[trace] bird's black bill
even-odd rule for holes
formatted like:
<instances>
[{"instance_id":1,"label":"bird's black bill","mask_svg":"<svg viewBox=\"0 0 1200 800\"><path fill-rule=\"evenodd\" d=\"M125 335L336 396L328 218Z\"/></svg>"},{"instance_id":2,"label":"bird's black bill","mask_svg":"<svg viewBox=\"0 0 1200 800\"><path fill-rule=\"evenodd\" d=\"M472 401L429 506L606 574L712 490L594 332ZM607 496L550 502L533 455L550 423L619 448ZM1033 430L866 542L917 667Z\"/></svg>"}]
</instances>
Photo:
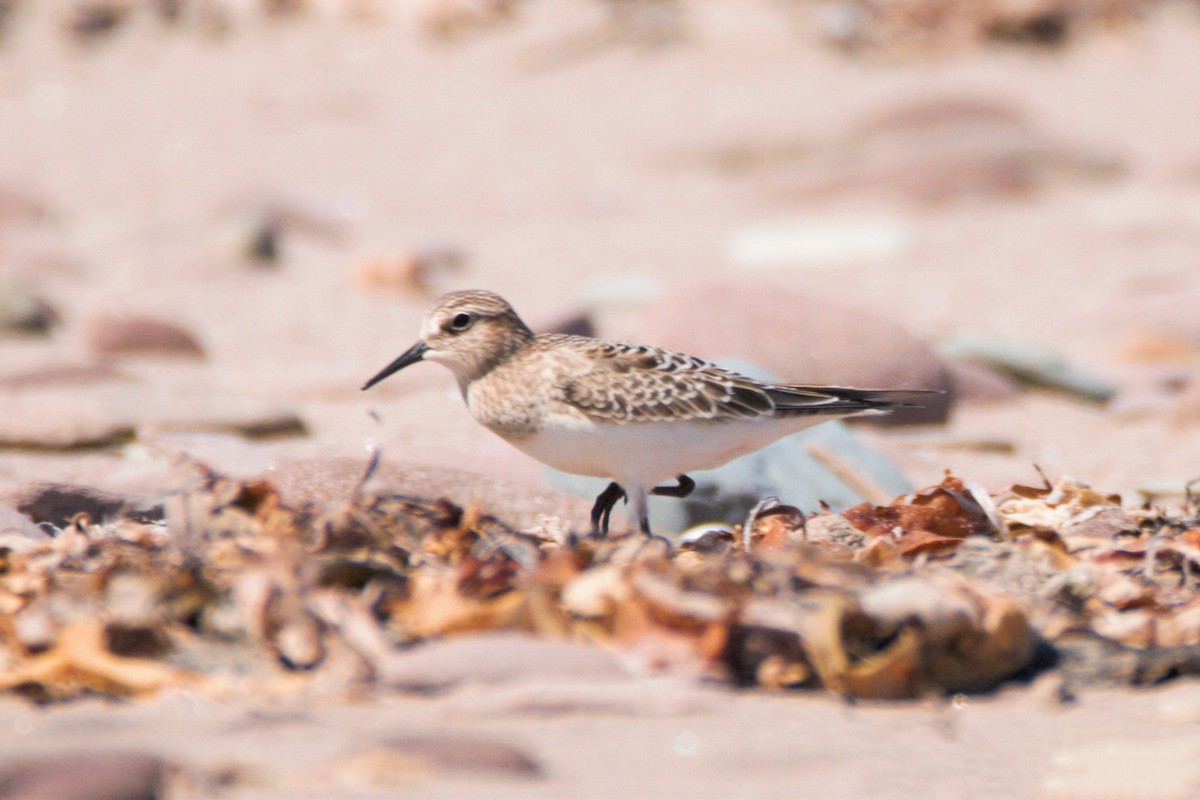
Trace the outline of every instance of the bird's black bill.
<instances>
[{"instance_id":1,"label":"bird's black bill","mask_svg":"<svg viewBox=\"0 0 1200 800\"><path fill-rule=\"evenodd\" d=\"M418 341L416 344L363 385L362 390L366 390L395 373L412 364L422 360L428 348L424 342Z\"/></svg>"}]
</instances>

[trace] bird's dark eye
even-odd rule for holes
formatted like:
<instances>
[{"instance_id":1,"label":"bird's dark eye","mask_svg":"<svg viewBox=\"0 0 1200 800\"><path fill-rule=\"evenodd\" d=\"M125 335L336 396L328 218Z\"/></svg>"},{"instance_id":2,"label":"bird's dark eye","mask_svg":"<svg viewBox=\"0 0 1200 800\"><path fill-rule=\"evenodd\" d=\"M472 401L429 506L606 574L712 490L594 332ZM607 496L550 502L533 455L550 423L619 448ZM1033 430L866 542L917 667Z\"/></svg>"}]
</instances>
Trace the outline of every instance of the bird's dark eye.
<instances>
[{"instance_id":1,"label":"bird's dark eye","mask_svg":"<svg viewBox=\"0 0 1200 800\"><path fill-rule=\"evenodd\" d=\"M464 331L472 324L473 320L472 315L465 313L459 313L451 320L450 329L456 331Z\"/></svg>"}]
</instances>

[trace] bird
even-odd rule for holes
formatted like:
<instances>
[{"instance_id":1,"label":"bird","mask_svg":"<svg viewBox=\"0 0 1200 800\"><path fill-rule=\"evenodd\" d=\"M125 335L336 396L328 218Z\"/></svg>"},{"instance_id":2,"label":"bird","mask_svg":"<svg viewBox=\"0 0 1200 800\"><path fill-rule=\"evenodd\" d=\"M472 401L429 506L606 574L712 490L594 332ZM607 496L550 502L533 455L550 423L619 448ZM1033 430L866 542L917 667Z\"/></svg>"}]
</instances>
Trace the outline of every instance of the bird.
<instances>
[{"instance_id":1,"label":"bird","mask_svg":"<svg viewBox=\"0 0 1200 800\"><path fill-rule=\"evenodd\" d=\"M640 532L652 537L647 510L648 494L685 498L696 485L687 472L714 468L800 430L830 419L919 405L922 397L940 392L908 389L888 390L764 382L740 374L694 356L662 348L566 334L534 333L500 294L482 290L453 291L438 298L424 317L417 342L363 385L364 391L421 360L440 363L451 371L469 411L476 421L534 459L563 472L610 480L590 510L593 535L607 536L612 509L621 499L629 501Z\"/></svg>"}]
</instances>

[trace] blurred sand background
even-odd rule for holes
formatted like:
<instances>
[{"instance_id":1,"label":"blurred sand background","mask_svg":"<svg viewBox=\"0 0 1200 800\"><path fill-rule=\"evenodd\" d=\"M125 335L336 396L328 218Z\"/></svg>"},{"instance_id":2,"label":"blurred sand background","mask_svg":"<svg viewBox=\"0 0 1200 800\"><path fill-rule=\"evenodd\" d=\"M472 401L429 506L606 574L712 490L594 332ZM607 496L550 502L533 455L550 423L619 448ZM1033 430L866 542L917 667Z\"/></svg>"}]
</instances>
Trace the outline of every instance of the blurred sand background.
<instances>
[{"instance_id":1,"label":"blurred sand background","mask_svg":"<svg viewBox=\"0 0 1200 800\"><path fill-rule=\"evenodd\" d=\"M1126 495L1176 493L1200 471L1200 138L1200 12L1194 3L1061 5L1116 13L1067 15L1063 43L994 42L973 19L856 42L844 37L854 4L763 2L567 2L485 3L317 3L301 13L271 15L248 1L165 21L153 3L132 5L109 29L66 1L18 3L6 16L0 46L0 274L10 308L40 300L46 331L0 338L0 488L15 494L30 481L52 481L147 495L170 489L181 453L240 476L271 470L314 482L317 497L346 488L373 445L414 485L530 519L549 510L581 525L586 503L543 491L542 469L470 421L443 369L414 368L363 396L357 387L412 343L429 298L448 288L498 290L537 328L585 314L604 336L678 341L729 319L719 303L658 316L688 284L734 286L730 304L762 313L736 319L764 343L824 299L861 310L863 328L897 322L930 348L917 351L955 390L945 426L860 431L920 486L938 481L946 469L994 490L1038 479L1032 465ZM412 701L419 724L485 728L531 745L551 778L488 786L490 796L646 796L1107 797L1100 786L1055 788L1056 747L1196 733L1197 703L1179 689L1094 696L1067 713L1024 695L975 700L963 711L917 706L852 711L827 698L706 696L699 709L578 711L568 725L535 716L467 724L432 701ZM998 373L933 355L933 349L966 336L1043 348L1116 391L1107 404L1018 385ZM283 764L333 756L310 742L360 719L346 708L302 711L247 739L245 760L273 764L251 796L352 796L346 785L299 789ZM5 701L3 714L33 732L20 750L68 739L95 742L63 717ZM144 344L143 316L175 325L198 344L133 355L104 332L127 328ZM114 743L145 743L138 711L94 722ZM892 368L844 340L803 344L834 349L872 376ZM220 707L170 724L215 737L215 716L259 713ZM480 786L448 779L413 785L426 796L475 795ZM409 717L404 702L362 711L374 727ZM1185 797L1198 776L1186 772L1179 791L1125 796ZM683 729L702 743L678 750ZM774 727L794 712L806 724ZM785 375L817 383L837 376Z\"/></svg>"}]
</instances>

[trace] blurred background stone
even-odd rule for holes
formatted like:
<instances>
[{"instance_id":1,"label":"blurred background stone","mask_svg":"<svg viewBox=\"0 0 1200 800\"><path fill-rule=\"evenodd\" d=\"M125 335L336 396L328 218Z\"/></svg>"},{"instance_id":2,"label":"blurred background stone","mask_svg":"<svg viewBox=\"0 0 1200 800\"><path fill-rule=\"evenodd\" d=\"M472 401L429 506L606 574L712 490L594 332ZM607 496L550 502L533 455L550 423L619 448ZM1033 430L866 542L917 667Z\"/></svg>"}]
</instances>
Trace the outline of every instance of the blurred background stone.
<instances>
[{"instance_id":1,"label":"blurred background stone","mask_svg":"<svg viewBox=\"0 0 1200 800\"><path fill-rule=\"evenodd\" d=\"M942 422L947 418L953 397L949 373L933 349L897 322L831 298L822 298L770 283L691 283L669 285L643 308L640 340L714 360L737 358L754 362L783 382L887 388L934 389L946 394L929 396L922 408L901 408L888 415L869 419L873 423L886 425Z\"/></svg>"},{"instance_id":2,"label":"blurred background stone","mask_svg":"<svg viewBox=\"0 0 1200 800\"><path fill-rule=\"evenodd\" d=\"M204 348L193 334L173 323L145 316L107 313L94 316L87 323L87 345L90 352L97 356L110 356L153 355L192 358L203 358L206 354Z\"/></svg>"},{"instance_id":3,"label":"blurred background stone","mask_svg":"<svg viewBox=\"0 0 1200 800\"><path fill-rule=\"evenodd\" d=\"M60 316L51 304L36 293L20 285L0 281L0 332L11 334L46 334L60 322Z\"/></svg>"},{"instance_id":4,"label":"blurred background stone","mask_svg":"<svg viewBox=\"0 0 1200 800\"><path fill-rule=\"evenodd\" d=\"M147 752L93 750L60 752L50 755L32 756L11 760L0 766L0 798L7 800L145 800L157 800L167 790L170 765L166 760Z\"/></svg>"}]
</instances>

